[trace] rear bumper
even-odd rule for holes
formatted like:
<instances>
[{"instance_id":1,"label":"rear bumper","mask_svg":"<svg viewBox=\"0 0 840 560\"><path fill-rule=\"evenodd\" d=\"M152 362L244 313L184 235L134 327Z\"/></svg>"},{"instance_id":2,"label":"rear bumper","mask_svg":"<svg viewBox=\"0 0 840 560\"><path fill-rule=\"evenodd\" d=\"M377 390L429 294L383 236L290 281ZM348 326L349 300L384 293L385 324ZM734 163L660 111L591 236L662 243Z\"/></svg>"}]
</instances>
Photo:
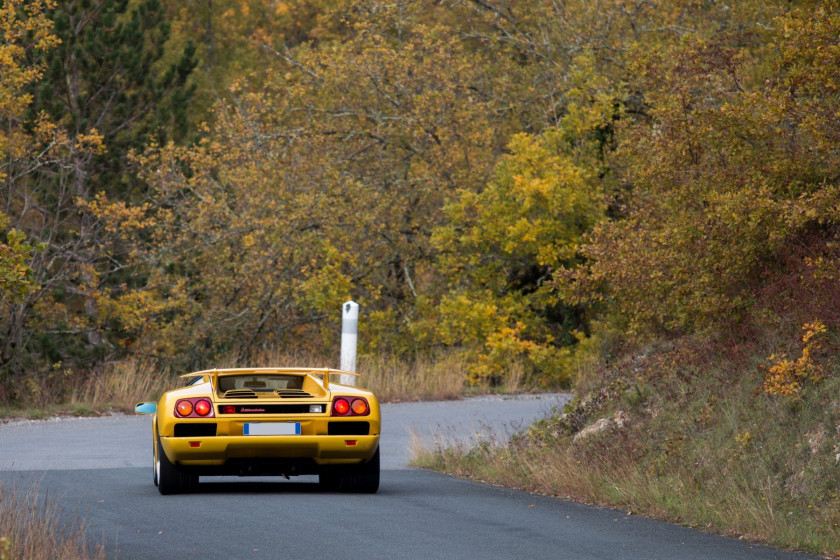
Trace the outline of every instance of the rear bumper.
<instances>
[{"instance_id":1,"label":"rear bumper","mask_svg":"<svg viewBox=\"0 0 840 560\"><path fill-rule=\"evenodd\" d=\"M371 459L378 448L379 442L379 435L358 436L298 435L286 436L219 436L197 437L160 437L162 448L170 461L180 466L194 468L208 467L211 471L228 463L257 462L271 462L282 463L309 462L319 466L358 464Z\"/></svg>"}]
</instances>

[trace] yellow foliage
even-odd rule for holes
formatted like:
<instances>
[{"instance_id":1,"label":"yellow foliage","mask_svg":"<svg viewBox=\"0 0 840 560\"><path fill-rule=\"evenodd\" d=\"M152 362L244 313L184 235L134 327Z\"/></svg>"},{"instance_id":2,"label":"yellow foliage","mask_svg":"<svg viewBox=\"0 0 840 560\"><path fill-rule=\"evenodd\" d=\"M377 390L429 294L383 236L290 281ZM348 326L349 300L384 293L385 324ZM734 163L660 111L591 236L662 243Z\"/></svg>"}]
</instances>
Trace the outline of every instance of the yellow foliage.
<instances>
[{"instance_id":1,"label":"yellow foliage","mask_svg":"<svg viewBox=\"0 0 840 560\"><path fill-rule=\"evenodd\" d=\"M6 231L8 224L8 217L0 211L0 233L6 232L5 239L0 238L0 304L9 302L19 302L29 293L38 288L28 263L34 251L43 252L44 246L39 244L34 245L28 242L24 233L14 229Z\"/></svg>"},{"instance_id":2,"label":"yellow foliage","mask_svg":"<svg viewBox=\"0 0 840 560\"><path fill-rule=\"evenodd\" d=\"M561 347L577 343L569 331L578 327L573 309L564 309L548 281L558 269L576 266L580 245L586 232L605 217L607 196L612 178L602 159L612 120L621 113L615 108L619 90L597 71L592 52L574 58L565 95L566 113L557 125L537 135L516 133L510 141L507 154L498 161L492 181L480 192L462 188L456 199L445 207L447 222L435 229L432 241L440 252L440 268L449 280L448 293L442 296L432 323L438 340L446 345L465 345L474 356L472 379L503 378L511 364L524 362L529 373L540 379L569 380L568 368L560 364L569 352ZM550 314L555 321L562 312L564 326L547 325L543 317Z\"/></svg>"},{"instance_id":3,"label":"yellow foliage","mask_svg":"<svg viewBox=\"0 0 840 560\"><path fill-rule=\"evenodd\" d=\"M821 365L815 359L821 349L827 328L822 322L816 320L801 327L804 332L801 340L802 346L802 355L795 360L789 360L785 354L773 354L768 359L771 363L770 367L763 366L765 379L761 389L765 392L772 395L791 396L797 395L802 388L804 382L816 383L822 379L824 371Z\"/></svg>"},{"instance_id":4,"label":"yellow foliage","mask_svg":"<svg viewBox=\"0 0 840 560\"><path fill-rule=\"evenodd\" d=\"M101 192L96 194L91 200L77 199L77 206L87 211L105 224L106 231L113 234L119 234L124 237L130 232L153 227L156 221L148 215L151 206L148 202L134 206L130 206L124 201L111 202L105 193Z\"/></svg>"}]
</instances>

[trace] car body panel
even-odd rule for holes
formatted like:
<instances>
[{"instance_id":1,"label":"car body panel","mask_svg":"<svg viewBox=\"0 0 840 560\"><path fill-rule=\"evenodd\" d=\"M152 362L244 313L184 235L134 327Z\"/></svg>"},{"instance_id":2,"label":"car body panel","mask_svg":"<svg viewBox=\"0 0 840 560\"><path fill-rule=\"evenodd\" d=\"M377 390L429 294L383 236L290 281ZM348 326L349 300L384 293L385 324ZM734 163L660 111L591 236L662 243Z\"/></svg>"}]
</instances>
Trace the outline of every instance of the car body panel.
<instances>
[{"instance_id":1,"label":"car body panel","mask_svg":"<svg viewBox=\"0 0 840 560\"><path fill-rule=\"evenodd\" d=\"M250 368L209 370L185 375L187 385L164 393L157 403L139 403L137 413L153 413L153 434L155 450L159 447L176 470L197 475L250 474L280 474L286 476L301 474L319 474L376 460L378 473L378 454L380 427L380 406L373 393L362 388L329 382L329 375L345 373L338 370L303 368ZM203 399L211 402L211 412L205 417L180 417L175 407L181 399ZM365 415L332 415L332 402L342 396L352 403L356 399L364 400L369 407ZM245 435L243 428L246 423L260 426L260 432L293 432L289 435ZM273 422L299 424L299 436L292 426L272 427ZM222 391L223 386L236 388ZM155 463L160 459L155 451Z\"/></svg>"}]
</instances>

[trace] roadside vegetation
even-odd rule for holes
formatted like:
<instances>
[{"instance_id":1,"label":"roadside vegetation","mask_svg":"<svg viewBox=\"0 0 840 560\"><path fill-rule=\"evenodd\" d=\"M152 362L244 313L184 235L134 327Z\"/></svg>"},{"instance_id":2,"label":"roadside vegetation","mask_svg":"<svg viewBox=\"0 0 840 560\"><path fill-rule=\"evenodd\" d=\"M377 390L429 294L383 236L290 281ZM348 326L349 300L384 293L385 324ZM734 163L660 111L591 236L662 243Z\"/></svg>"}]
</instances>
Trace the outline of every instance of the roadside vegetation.
<instances>
[{"instance_id":1,"label":"roadside vegetation","mask_svg":"<svg viewBox=\"0 0 840 560\"><path fill-rule=\"evenodd\" d=\"M611 168L630 189L617 198L616 216L592 227L579 249L585 262L554 275L554 287L568 301L586 305L594 319L586 344L577 345L576 401L510 442L489 442L471 449L432 449L418 453L417 464L491 482L617 507L710 530L830 556L840 555L840 405L838 287L838 231L836 201L838 137L829 117L839 104L836 36L840 20L835 2L794 7L770 20L766 35L739 36L730 30L707 37L689 36L673 47L638 54L630 89L643 92L650 122L640 124L622 116L614 129L616 145Z\"/></svg>"},{"instance_id":2,"label":"roadside vegetation","mask_svg":"<svg viewBox=\"0 0 840 560\"><path fill-rule=\"evenodd\" d=\"M808 382L794 395L767 394L767 368L774 364L765 358L776 349L765 341L747 347L716 343L705 338L691 337L669 342L625 349L622 358L581 383L591 388L560 412L526 429L509 442L489 436L478 447L417 448L413 464L489 483L616 508L746 540L840 558L840 378L834 374L819 382ZM822 356L820 364L833 372L840 366L835 356Z\"/></svg>"},{"instance_id":3,"label":"roadside vegetation","mask_svg":"<svg viewBox=\"0 0 840 560\"><path fill-rule=\"evenodd\" d=\"M102 559L106 557L104 548L88 546L84 524L77 519L67 517L53 498L43 493L37 484L29 489L20 489L0 484L0 560L85 560Z\"/></svg>"},{"instance_id":4,"label":"roadside vegetation","mask_svg":"<svg viewBox=\"0 0 840 560\"><path fill-rule=\"evenodd\" d=\"M103 365L92 371L80 373L57 368L51 374L24 384L17 390L15 403L0 406L0 419L20 417L38 419L59 415L93 416L112 413L132 413L137 402L157 399L165 391L177 386L179 373L169 369L161 370L159 364L152 360L131 359ZM466 379L467 364L462 354L450 352L436 356L430 356L411 361L394 357L389 358L379 355L358 357L358 369L363 374L356 383L375 392L382 402L459 399L466 395L494 392L515 393L532 390L532 386L524 381L524 375L514 372L506 377L503 384L469 383ZM224 357L214 361L214 367L303 367L322 367L335 361L334 357L288 354L275 351L267 351L243 360L238 357ZM525 369L519 365L520 373Z\"/></svg>"}]
</instances>

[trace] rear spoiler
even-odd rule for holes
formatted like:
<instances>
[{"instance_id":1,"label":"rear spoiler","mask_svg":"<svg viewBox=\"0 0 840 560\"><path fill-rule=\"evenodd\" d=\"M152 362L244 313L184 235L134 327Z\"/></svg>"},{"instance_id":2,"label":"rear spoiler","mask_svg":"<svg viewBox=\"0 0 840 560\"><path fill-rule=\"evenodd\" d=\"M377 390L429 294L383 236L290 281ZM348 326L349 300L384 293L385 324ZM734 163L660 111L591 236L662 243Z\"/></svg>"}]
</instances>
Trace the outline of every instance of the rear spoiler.
<instances>
[{"instance_id":1,"label":"rear spoiler","mask_svg":"<svg viewBox=\"0 0 840 560\"><path fill-rule=\"evenodd\" d=\"M322 378L323 386L325 390L329 390L329 383L330 385L329 376L332 375L351 375L357 377L361 376L358 373L349 371L325 368L321 369L313 369L309 371L313 373L322 373Z\"/></svg>"},{"instance_id":2,"label":"rear spoiler","mask_svg":"<svg viewBox=\"0 0 840 560\"><path fill-rule=\"evenodd\" d=\"M230 374L230 375L256 373L288 373L311 374L321 374L322 381L324 389L327 390L330 384L329 375L350 375L360 377L359 373L342 370L327 368L239 368L235 369L216 369L193 372L179 376L182 378L189 378L202 376L209 376L214 387L218 386L216 382L219 375Z\"/></svg>"}]
</instances>

